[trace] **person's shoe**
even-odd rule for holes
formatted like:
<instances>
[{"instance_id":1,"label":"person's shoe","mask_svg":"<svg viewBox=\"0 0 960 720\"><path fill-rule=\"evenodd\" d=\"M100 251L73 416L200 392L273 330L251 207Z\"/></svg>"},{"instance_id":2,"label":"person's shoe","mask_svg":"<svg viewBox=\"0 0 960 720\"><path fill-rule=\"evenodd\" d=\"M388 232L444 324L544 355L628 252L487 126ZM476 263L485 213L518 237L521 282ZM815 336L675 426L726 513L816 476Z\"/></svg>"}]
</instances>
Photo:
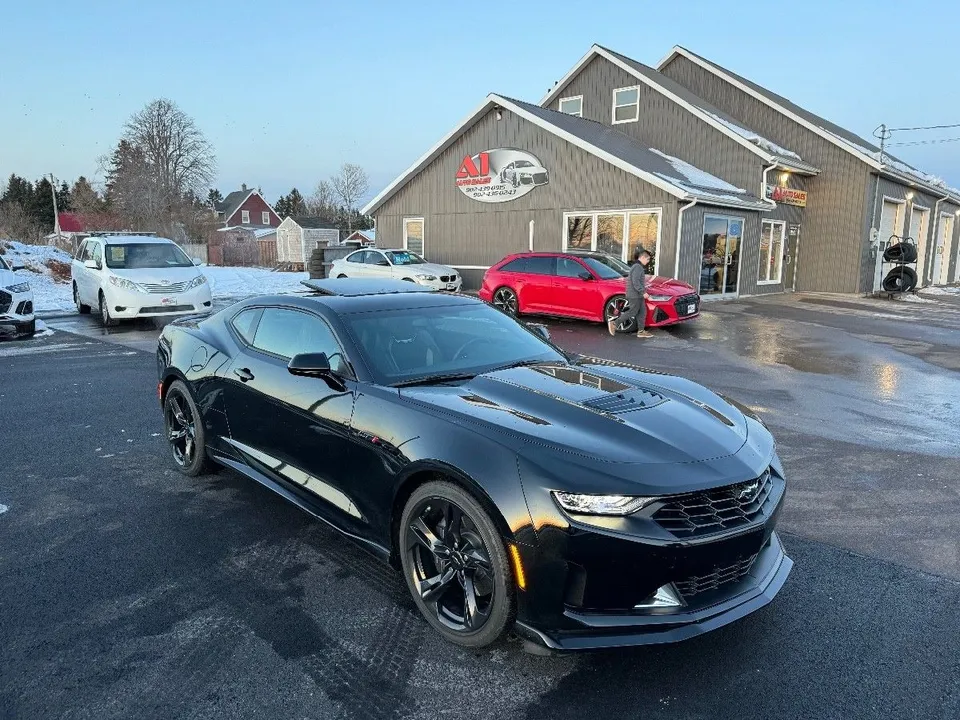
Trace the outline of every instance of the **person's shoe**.
<instances>
[{"instance_id":1,"label":"person's shoe","mask_svg":"<svg viewBox=\"0 0 960 720\"><path fill-rule=\"evenodd\" d=\"M644 329L638 332L637 335L638 338L648 338L653 337L653 334L648 331Z\"/></svg>"},{"instance_id":2,"label":"person's shoe","mask_svg":"<svg viewBox=\"0 0 960 720\"><path fill-rule=\"evenodd\" d=\"M607 323L608 330L611 336L616 336L616 319L610 319Z\"/></svg>"}]
</instances>

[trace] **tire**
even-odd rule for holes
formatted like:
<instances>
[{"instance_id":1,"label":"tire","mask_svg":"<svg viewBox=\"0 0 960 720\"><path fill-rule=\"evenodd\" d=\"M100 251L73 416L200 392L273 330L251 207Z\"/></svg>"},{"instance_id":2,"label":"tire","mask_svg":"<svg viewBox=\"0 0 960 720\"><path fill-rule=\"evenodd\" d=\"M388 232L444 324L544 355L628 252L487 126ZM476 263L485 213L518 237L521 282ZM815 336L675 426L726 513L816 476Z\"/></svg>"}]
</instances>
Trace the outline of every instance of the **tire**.
<instances>
[{"instance_id":1,"label":"tire","mask_svg":"<svg viewBox=\"0 0 960 720\"><path fill-rule=\"evenodd\" d=\"M416 281L412 278L406 277L407 278L403 278L403 281L414 283Z\"/></svg>"},{"instance_id":2,"label":"tire","mask_svg":"<svg viewBox=\"0 0 960 720\"><path fill-rule=\"evenodd\" d=\"M616 295L608 299L604 305L604 321L607 322L614 317L620 314L627 305L625 296L621 295ZM631 333L637 331L638 323L635 317L625 324L621 323L617 323L616 330L619 333Z\"/></svg>"},{"instance_id":3,"label":"tire","mask_svg":"<svg viewBox=\"0 0 960 720\"><path fill-rule=\"evenodd\" d=\"M885 248L883 255L883 260L887 262L908 263L916 262L918 258L917 247L913 243L900 242Z\"/></svg>"},{"instance_id":4,"label":"tire","mask_svg":"<svg viewBox=\"0 0 960 720\"><path fill-rule=\"evenodd\" d=\"M105 297L102 290L99 295L99 310L103 327L113 327L118 325L118 321L112 318L109 313L109 309L107 305Z\"/></svg>"},{"instance_id":5,"label":"tire","mask_svg":"<svg viewBox=\"0 0 960 720\"><path fill-rule=\"evenodd\" d=\"M88 305L85 305L80 302L78 287L74 281L73 286L73 291L74 301L77 308L79 314L90 314L92 308Z\"/></svg>"},{"instance_id":6,"label":"tire","mask_svg":"<svg viewBox=\"0 0 960 720\"><path fill-rule=\"evenodd\" d=\"M342 274L337 275L337 279L346 279L347 277L347 275L340 273Z\"/></svg>"},{"instance_id":7,"label":"tire","mask_svg":"<svg viewBox=\"0 0 960 720\"><path fill-rule=\"evenodd\" d=\"M884 278L882 282L882 289L886 292L908 292L912 290L917 286L918 278L916 271L912 268L905 266L897 266L890 270Z\"/></svg>"},{"instance_id":8,"label":"tire","mask_svg":"<svg viewBox=\"0 0 960 720\"><path fill-rule=\"evenodd\" d=\"M206 453L205 430L199 410L187 386L181 380L176 380L168 387L164 400L164 429L174 463L178 471L190 477L195 477L209 473L212 467ZM174 435L184 431L184 435L175 438Z\"/></svg>"},{"instance_id":9,"label":"tire","mask_svg":"<svg viewBox=\"0 0 960 720\"><path fill-rule=\"evenodd\" d=\"M494 291L492 298L492 304L504 313L513 317L517 317L520 315L518 298L516 293L511 287L503 286Z\"/></svg>"},{"instance_id":10,"label":"tire","mask_svg":"<svg viewBox=\"0 0 960 720\"><path fill-rule=\"evenodd\" d=\"M516 615L516 599L515 582L505 547L498 530L477 499L457 485L442 480L421 485L409 498L402 513L398 538L404 575L414 602L432 627L451 643L468 648L487 647L501 640L512 626ZM461 521L447 522L459 515Z\"/></svg>"}]
</instances>

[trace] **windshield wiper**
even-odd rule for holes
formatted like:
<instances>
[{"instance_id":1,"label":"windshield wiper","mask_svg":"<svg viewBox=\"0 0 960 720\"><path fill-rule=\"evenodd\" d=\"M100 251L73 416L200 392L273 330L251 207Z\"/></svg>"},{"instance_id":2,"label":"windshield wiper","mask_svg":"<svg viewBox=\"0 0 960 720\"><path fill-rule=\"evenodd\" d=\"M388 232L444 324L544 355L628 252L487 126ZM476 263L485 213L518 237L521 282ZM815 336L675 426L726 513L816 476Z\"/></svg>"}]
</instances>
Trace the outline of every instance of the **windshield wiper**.
<instances>
[{"instance_id":1,"label":"windshield wiper","mask_svg":"<svg viewBox=\"0 0 960 720\"><path fill-rule=\"evenodd\" d=\"M476 377L476 373L453 373L449 374L435 375L402 381L393 384L393 387L404 387L439 384L446 382L461 380L468 380Z\"/></svg>"}]
</instances>

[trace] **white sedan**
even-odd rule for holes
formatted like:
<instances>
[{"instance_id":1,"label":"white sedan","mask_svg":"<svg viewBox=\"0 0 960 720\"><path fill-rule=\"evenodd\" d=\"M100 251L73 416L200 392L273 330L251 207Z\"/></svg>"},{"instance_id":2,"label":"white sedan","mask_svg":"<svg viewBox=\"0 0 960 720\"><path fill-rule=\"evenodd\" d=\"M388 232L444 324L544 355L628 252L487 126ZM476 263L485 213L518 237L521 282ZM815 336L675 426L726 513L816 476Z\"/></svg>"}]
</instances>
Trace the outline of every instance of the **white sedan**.
<instances>
[{"instance_id":1,"label":"white sedan","mask_svg":"<svg viewBox=\"0 0 960 720\"><path fill-rule=\"evenodd\" d=\"M407 250L384 250L367 248L358 250L343 258L332 262L330 273L331 278L359 278L382 277L414 282L438 290L459 292L463 281L454 268L428 262L415 253Z\"/></svg>"},{"instance_id":2,"label":"white sedan","mask_svg":"<svg viewBox=\"0 0 960 720\"><path fill-rule=\"evenodd\" d=\"M32 336L35 331L35 321L33 305L33 296L29 283L22 277L14 273L23 267L8 264L4 258L0 256L0 332L11 332L18 335Z\"/></svg>"}]
</instances>

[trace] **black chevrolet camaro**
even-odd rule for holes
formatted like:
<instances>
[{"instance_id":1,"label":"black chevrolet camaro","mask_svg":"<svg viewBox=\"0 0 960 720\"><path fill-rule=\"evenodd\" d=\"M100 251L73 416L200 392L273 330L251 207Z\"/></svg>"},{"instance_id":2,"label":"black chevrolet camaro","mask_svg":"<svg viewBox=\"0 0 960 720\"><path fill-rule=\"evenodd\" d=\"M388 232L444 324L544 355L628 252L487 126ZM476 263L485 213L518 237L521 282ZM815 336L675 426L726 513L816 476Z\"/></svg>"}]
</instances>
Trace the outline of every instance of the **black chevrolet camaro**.
<instances>
[{"instance_id":1,"label":"black chevrolet camaro","mask_svg":"<svg viewBox=\"0 0 960 720\"><path fill-rule=\"evenodd\" d=\"M251 298L205 318L180 319L164 328L158 346L159 396L172 458L183 473L196 477L218 463L247 475L353 539L402 571L415 602L431 625L450 641L464 646L485 647L513 631L536 648L571 650L678 641L723 626L770 603L793 568L774 529L785 494L785 477L771 434L750 410L683 378L599 359L570 356L550 343L547 329L523 324L474 298L438 293L400 281L309 280L313 295Z\"/></svg>"}]
</instances>

